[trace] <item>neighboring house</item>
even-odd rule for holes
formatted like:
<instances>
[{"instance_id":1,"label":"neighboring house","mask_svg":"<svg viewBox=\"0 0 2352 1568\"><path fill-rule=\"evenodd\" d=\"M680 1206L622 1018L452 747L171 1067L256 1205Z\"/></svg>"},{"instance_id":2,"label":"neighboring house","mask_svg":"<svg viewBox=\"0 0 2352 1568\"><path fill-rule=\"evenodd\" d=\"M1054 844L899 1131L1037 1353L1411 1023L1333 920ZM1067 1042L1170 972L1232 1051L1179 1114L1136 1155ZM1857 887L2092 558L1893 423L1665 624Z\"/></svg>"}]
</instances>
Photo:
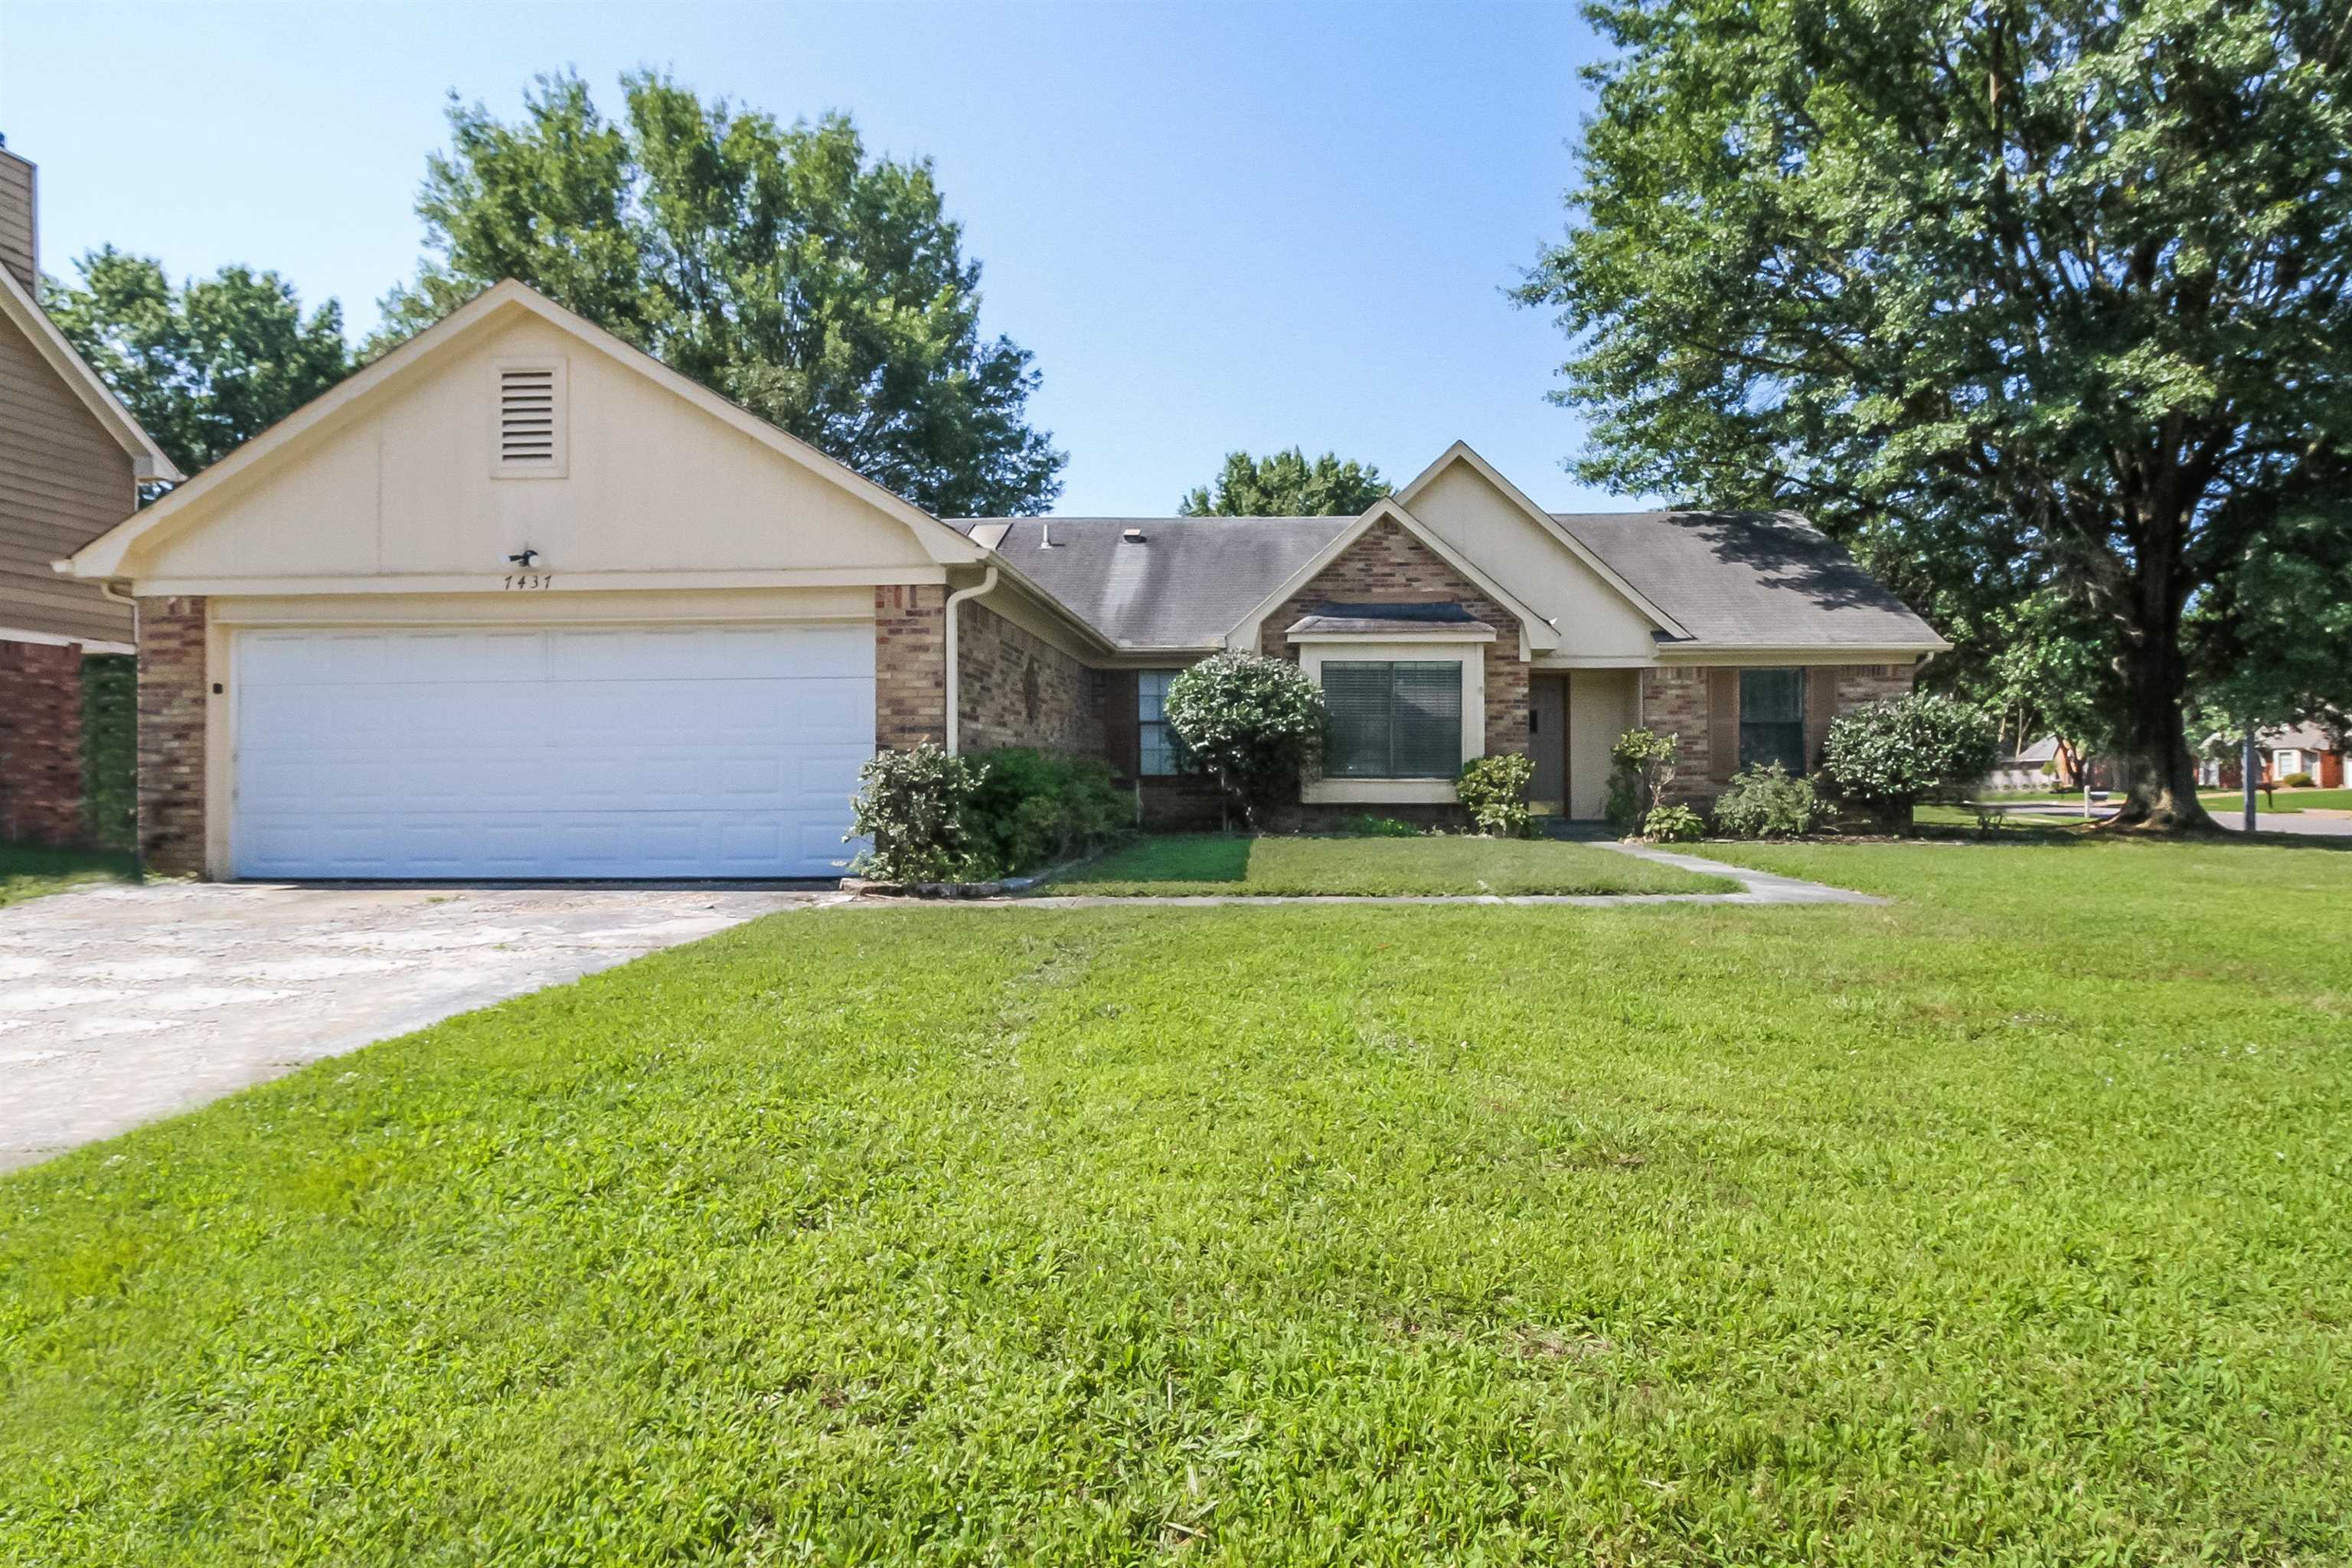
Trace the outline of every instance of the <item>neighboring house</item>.
<instances>
[{"instance_id":1,"label":"neighboring house","mask_svg":"<svg viewBox=\"0 0 2352 1568\"><path fill-rule=\"evenodd\" d=\"M119 522L135 507L141 481L178 479L178 472L59 332L38 305L35 166L0 145L0 839L64 844L83 837L82 724L84 658L132 652L132 606L107 596L100 584L61 579L49 563Z\"/></svg>"},{"instance_id":2,"label":"neighboring house","mask_svg":"<svg viewBox=\"0 0 2352 1568\"><path fill-rule=\"evenodd\" d=\"M2308 774L2315 786L2336 788L2346 784L2346 758L2339 739L2319 725L2307 724L2257 732L2256 740L2259 784L2273 785L2283 779L2298 773ZM2240 788L2242 771L2238 757L2222 758L2207 757L2200 762L2200 783L2215 787Z\"/></svg>"},{"instance_id":3,"label":"neighboring house","mask_svg":"<svg viewBox=\"0 0 2352 1568\"><path fill-rule=\"evenodd\" d=\"M1820 534L1792 517L1765 514L1549 515L1462 445L1359 518L939 521L511 280L497 286L79 552L59 570L125 586L142 605L142 849L157 869L265 877L824 876L838 871L858 765L877 748L1031 746L1108 759L1153 822L1202 809L1202 783L1178 777L1161 705L1172 673L1222 647L1294 658L1323 684L1337 718L1334 752L1298 805L1300 817L1451 814L1460 763L1492 752L1531 754L1542 800L1580 817L1601 814L1610 742L1638 722L1681 738L1681 798L1708 798L1743 761L1811 764L1834 713L1908 689L1917 664L1947 645Z\"/></svg>"},{"instance_id":4,"label":"neighboring house","mask_svg":"<svg viewBox=\"0 0 2352 1568\"><path fill-rule=\"evenodd\" d=\"M1996 763L1985 787L1998 791L2044 791L2062 786L2058 781L2068 772L2059 741L2053 736L2044 736Z\"/></svg>"}]
</instances>

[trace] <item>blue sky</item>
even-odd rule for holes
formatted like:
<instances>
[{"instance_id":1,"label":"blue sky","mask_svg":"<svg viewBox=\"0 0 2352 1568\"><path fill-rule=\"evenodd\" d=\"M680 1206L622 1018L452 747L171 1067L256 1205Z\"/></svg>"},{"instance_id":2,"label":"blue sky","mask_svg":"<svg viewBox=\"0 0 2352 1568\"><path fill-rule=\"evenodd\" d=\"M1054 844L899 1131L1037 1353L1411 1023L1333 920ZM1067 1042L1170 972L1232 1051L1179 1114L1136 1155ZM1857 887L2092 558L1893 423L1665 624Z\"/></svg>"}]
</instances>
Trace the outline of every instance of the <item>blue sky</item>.
<instances>
[{"instance_id":1,"label":"blue sky","mask_svg":"<svg viewBox=\"0 0 2352 1568\"><path fill-rule=\"evenodd\" d=\"M161 257L175 276L238 260L280 270L310 300L341 298L355 336L373 321L377 297L414 269L422 234L411 205L450 89L510 115L533 73L573 66L615 107L618 72L644 63L789 120L837 108L853 113L873 151L929 156L983 273L984 324L1033 350L1045 379L1032 412L1072 455L1060 512L1160 513L1234 447L1335 449L1402 481L1456 437L1469 440L1540 501L1560 509L1633 505L1584 488L1560 467L1582 441L1578 417L1544 401L1565 345L1545 313L1515 309L1504 292L1563 222L1572 139L1590 100L1576 74L1599 47L1569 5L404 5L321 2L263 6L54 5L0 0L0 134L41 167L42 263L53 273L102 241Z\"/></svg>"}]
</instances>

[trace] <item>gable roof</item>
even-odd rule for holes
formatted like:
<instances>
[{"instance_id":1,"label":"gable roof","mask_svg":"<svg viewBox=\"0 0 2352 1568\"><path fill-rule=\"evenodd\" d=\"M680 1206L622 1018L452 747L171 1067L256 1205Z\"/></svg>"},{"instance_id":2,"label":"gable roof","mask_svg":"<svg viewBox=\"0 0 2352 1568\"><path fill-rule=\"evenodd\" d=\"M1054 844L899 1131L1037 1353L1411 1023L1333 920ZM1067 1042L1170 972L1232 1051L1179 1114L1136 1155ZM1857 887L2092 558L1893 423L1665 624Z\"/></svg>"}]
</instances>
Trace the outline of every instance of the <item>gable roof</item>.
<instances>
[{"instance_id":1,"label":"gable roof","mask_svg":"<svg viewBox=\"0 0 2352 1568\"><path fill-rule=\"evenodd\" d=\"M643 376L769 449L858 497L911 529L937 563L956 563L982 561L986 552L962 533L812 446L725 398L513 279L502 280L238 447L236 451L78 552L58 568L86 578L117 575L128 552L142 541L167 536L207 499L336 427L353 406L441 362L469 339L521 311L536 316L621 366Z\"/></svg>"},{"instance_id":2,"label":"gable roof","mask_svg":"<svg viewBox=\"0 0 2352 1568\"><path fill-rule=\"evenodd\" d=\"M1262 598L1265 584L1285 580L1359 521L1351 517L1034 518L952 520L952 525L990 544L998 557L1114 645L1124 649L1196 649L1212 647ZM1124 540L1129 529L1143 532L1140 543Z\"/></svg>"},{"instance_id":3,"label":"gable roof","mask_svg":"<svg viewBox=\"0 0 2352 1568\"><path fill-rule=\"evenodd\" d=\"M0 310L27 337L50 368L132 459L134 478L145 482L175 482L184 478L92 368L88 364L14 274L0 267Z\"/></svg>"},{"instance_id":4,"label":"gable roof","mask_svg":"<svg viewBox=\"0 0 2352 1568\"><path fill-rule=\"evenodd\" d=\"M1391 499L1406 509L1445 471L1457 465L1468 466L1537 525L1553 536L1574 555L1667 635L1679 637L1689 634L1676 617L1615 569L1570 531L1563 531L1555 516L1543 510L1465 442L1458 439Z\"/></svg>"},{"instance_id":5,"label":"gable roof","mask_svg":"<svg viewBox=\"0 0 2352 1568\"><path fill-rule=\"evenodd\" d=\"M1671 606L1696 643L1707 647L1859 647L1941 651L1951 645L1853 560L1844 549L1797 515L1782 512L1643 511L1640 512L1553 514L1555 522L1647 595Z\"/></svg>"}]
</instances>

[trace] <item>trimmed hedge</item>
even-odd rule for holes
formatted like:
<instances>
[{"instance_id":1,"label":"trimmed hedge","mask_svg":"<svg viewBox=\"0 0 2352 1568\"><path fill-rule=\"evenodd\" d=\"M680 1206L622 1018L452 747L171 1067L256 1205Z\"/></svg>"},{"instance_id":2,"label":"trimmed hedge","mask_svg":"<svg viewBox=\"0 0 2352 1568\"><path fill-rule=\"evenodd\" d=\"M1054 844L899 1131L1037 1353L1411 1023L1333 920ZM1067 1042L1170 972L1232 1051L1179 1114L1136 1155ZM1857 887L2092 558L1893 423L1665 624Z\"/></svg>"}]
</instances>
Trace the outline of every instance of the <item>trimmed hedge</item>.
<instances>
[{"instance_id":1,"label":"trimmed hedge","mask_svg":"<svg viewBox=\"0 0 2352 1568\"><path fill-rule=\"evenodd\" d=\"M83 826L89 839L100 847L123 850L135 850L137 838L136 657L123 654L93 654L84 656L79 668L82 691L81 759Z\"/></svg>"}]
</instances>

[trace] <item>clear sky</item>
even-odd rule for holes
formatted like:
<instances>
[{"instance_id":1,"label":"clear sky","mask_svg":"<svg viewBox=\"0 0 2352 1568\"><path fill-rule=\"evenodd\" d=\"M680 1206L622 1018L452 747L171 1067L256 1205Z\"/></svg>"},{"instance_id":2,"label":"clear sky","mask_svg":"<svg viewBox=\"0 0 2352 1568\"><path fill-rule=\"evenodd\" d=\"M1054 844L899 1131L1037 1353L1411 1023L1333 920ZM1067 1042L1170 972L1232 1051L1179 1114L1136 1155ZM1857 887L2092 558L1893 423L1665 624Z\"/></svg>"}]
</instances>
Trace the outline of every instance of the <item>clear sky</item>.
<instances>
[{"instance_id":1,"label":"clear sky","mask_svg":"<svg viewBox=\"0 0 2352 1568\"><path fill-rule=\"evenodd\" d=\"M1560 509L1634 505L1585 489L1561 468L1582 440L1578 417L1544 401L1565 343L1545 312L1516 309L1504 292L1563 225L1571 141L1590 100L1576 73L1599 47L1570 5L394 5L337 0L265 5L0 3L0 134L40 167L42 263L53 274L100 242L160 257L176 277L238 260L283 272L309 300L340 298L355 338L373 323L377 298L414 269L422 233L411 206L428 151L445 144L447 92L511 116L534 73L573 66L616 108L618 73L642 64L790 120L837 108L853 114L873 152L929 155L982 276L984 326L1033 350L1045 380L1031 413L1070 454L1062 513L1163 513L1233 447L1337 449L1403 481L1456 437L1469 441L1541 502Z\"/></svg>"}]
</instances>

